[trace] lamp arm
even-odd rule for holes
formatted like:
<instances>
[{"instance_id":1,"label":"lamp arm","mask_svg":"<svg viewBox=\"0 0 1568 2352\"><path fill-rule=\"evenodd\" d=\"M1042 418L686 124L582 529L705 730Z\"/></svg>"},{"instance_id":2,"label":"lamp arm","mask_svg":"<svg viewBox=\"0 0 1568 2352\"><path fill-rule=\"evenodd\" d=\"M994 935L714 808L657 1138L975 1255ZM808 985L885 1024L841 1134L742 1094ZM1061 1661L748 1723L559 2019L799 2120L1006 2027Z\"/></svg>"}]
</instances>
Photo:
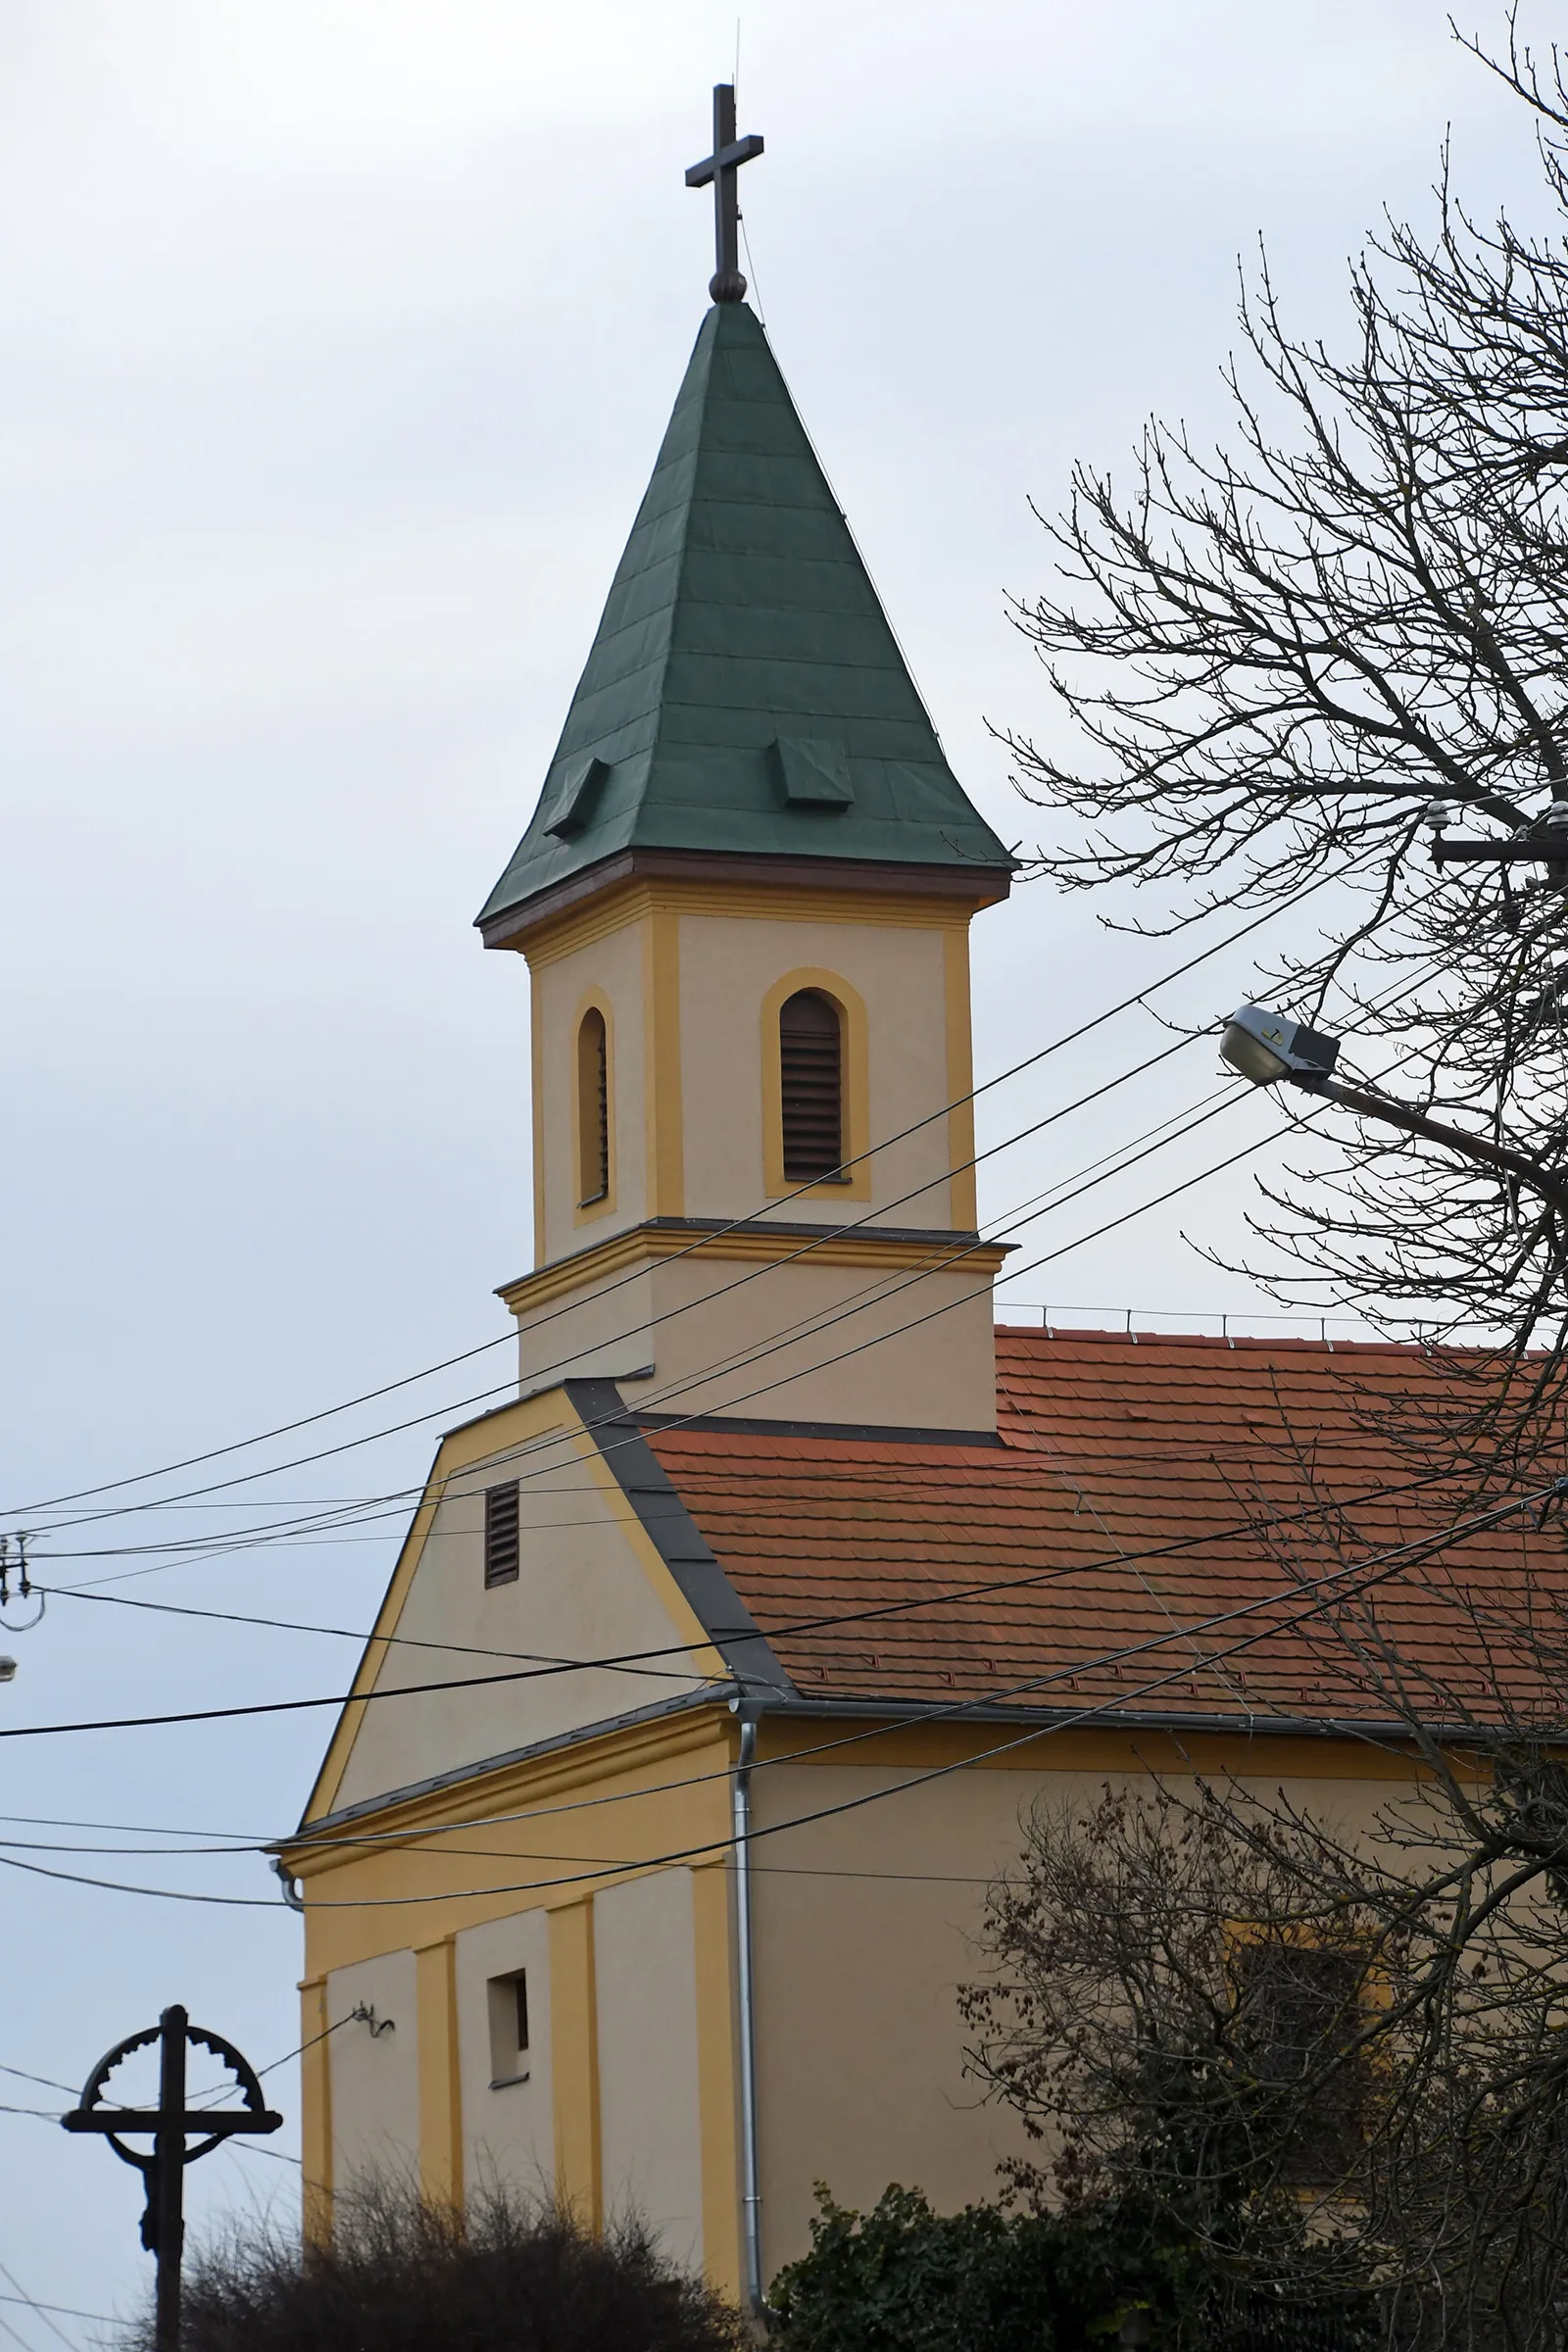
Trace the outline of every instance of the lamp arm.
<instances>
[{"instance_id":1,"label":"lamp arm","mask_svg":"<svg viewBox=\"0 0 1568 2352\"><path fill-rule=\"evenodd\" d=\"M1435 1144L1476 1163L1515 1177L1557 1210L1568 1215L1568 1181L1523 1152L1472 1135L1391 1099L1321 1076L1292 1072L1293 1081L1312 1093L1332 1099L1363 1119L1392 1126Z\"/></svg>"}]
</instances>

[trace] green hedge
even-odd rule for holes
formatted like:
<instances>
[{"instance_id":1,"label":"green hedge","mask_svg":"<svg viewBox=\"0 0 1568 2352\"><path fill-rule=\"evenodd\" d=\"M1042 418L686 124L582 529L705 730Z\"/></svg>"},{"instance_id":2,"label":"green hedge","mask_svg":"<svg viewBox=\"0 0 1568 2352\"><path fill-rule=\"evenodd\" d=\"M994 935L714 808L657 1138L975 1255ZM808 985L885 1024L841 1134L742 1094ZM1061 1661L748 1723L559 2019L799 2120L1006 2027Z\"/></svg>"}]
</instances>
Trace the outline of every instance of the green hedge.
<instances>
[{"instance_id":1,"label":"green hedge","mask_svg":"<svg viewBox=\"0 0 1568 2352\"><path fill-rule=\"evenodd\" d=\"M1115 2340L1123 2312L1137 2303L1152 2305L1156 2324L1174 2317L1180 2284L1181 2258L1095 2223L1047 2215L1009 2214L984 2204L940 2216L919 2192L892 2185L867 2215L839 2207L820 2186L809 2253L780 2273L771 2289L774 2340L781 2352L1082 2352Z\"/></svg>"}]
</instances>

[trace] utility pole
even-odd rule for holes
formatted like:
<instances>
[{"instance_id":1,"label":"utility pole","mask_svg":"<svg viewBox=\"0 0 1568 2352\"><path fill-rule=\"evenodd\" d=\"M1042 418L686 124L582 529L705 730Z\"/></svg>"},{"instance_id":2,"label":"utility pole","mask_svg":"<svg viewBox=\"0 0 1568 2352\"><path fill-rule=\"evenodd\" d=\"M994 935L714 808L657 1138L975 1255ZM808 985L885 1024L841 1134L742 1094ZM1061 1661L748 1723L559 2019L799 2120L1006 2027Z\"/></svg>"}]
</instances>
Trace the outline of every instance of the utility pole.
<instances>
[{"instance_id":1,"label":"utility pole","mask_svg":"<svg viewBox=\"0 0 1568 2352\"><path fill-rule=\"evenodd\" d=\"M104 2134L117 2155L142 2173L148 2192L141 2227L142 2243L157 2259L155 2352L179 2352L184 2168L235 2133L267 2134L280 2129L284 2118L267 2107L259 2079L247 2060L226 2040L189 2023L186 2009L175 2003L164 2011L159 2024L127 2037L104 2055L86 2082L79 2106L61 2120L67 2132ZM104 2103L102 2094L109 2077L131 2053L156 2043L159 2049L159 2096L156 2108L138 2109ZM186 2060L190 2044L212 2051L231 2072L244 2104L228 2109L187 2106ZM151 2151L143 2153L125 2145L122 2134L152 2135ZM197 2145L185 2144L194 2133Z\"/></svg>"}]
</instances>

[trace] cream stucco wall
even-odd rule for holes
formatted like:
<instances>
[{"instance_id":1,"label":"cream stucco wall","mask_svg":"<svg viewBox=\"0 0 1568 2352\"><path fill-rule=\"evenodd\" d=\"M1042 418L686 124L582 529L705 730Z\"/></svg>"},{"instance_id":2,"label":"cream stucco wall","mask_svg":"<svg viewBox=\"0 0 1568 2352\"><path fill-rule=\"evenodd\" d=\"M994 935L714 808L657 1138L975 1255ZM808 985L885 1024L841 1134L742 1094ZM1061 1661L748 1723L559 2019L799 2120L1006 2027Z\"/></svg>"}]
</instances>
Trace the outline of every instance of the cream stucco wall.
<instances>
[{"instance_id":1,"label":"cream stucco wall","mask_svg":"<svg viewBox=\"0 0 1568 2352\"><path fill-rule=\"evenodd\" d=\"M703 2260L703 2179L692 1871L680 1867L651 1874L599 1893L593 1901L601 2131L602 2204L607 2216L638 2212L649 2222L665 2253L684 2265L700 2267Z\"/></svg>"},{"instance_id":2,"label":"cream stucco wall","mask_svg":"<svg viewBox=\"0 0 1568 2352\"><path fill-rule=\"evenodd\" d=\"M799 1244L778 1262L749 1259L722 1240L711 1247L617 1268L518 1317L523 1388L546 1377L621 1376L631 1367L649 1374L621 1384L632 1408L933 1428L993 1429L997 1426L991 1257L965 1256L960 1246L918 1253L897 1250L881 1263Z\"/></svg>"},{"instance_id":3,"label":"cream stucco wall","mask_svg":"<svg viewBox=\"0 0 1568 2352\"><path fill-rule=\"evenodd\" d=\"M535 1147L541 1152L535 1192L543 1214L543 1232L535 1237L535 1261L559 1258L602 1235L640 1221L650 1210L647 1188L644 948L640 927L631 923L543 965L533 973ZM572 1087L578 1020L590 997L608 1005L613 1095L612 1199L608 1207L579 1211L576 1176Z\"/></svg>"},{"instance_id":4,"label":"cream stucco wall","mask_svg":"<svg viewBox=\"0 0 1568 2352\"><path fill-rule=\"evenodd\" d=\"M354 2025L331 2036L330 2102L314 2093L306 2115L307 2174L317 2178L330 2127L333 2180L414 2151L453 2110L437 2083L419 2098L415 1954L379 1948L397 1935L455 1939L456 2053L465 2180L484 2167L530 2192L546 2168L589 2218L640 2205L674 2254L696 2253L732 2292L741 2278L734 1920L727 1841L735 1718L718 1702L697 1714L632 1727L503 1771L389 1814L387 1842L299 1848L312 1984L325 1974L329 2019L367 1999L399 2028L376 2042ZM956 1989L982 1967L977 1937L988 1884L1017 1860L1027 1810L1043 1797L1092 1803L1107 1780L1234 1774L1372 1840L1377 1807L1411 1782L1407 1759L1358 1743L1278 1737L1184 1739L1089 1726L1034 1739L1016 1757L993 1753L1022 1735L1004 1723L856 1724L766 1716L753 1785L757 2025L763 2260L766 2277L807 2248L814 2180L862 2209L897 2179L949 2209L995 2193L998 2157L1022 2143L1008 2116L981 2102L965 2074ZM520 1965L530 1970L531 2082L492 2094L484 1983ZM880 1800L826 1820L805 1818L871 1794ZM440 2034L429 2034L424 2064L448 2063Z\"/></svg>"},{"instance_id":5,"label":"cream stucco wall","mask_svg":"<svg viewBox=\"0 0 1568 2352\"><path fill-rule=\"evenodd\" d=\"M1060 1770L975 1765L828 1821L762 1837L755 1850L757 2022L764 2269L768 2277L807 2250L814 2181L824 2180L837 2199L864 2210L892 2180L922 2189L943 2211L997 2194L999 2158L1025 2146L1021 2130L1005 2112L983 2102L965 2073L956 1988L982 1972L980 1935L987 1885L1019 1857L1024 1815L1041 1799L1096 1802L1105 1781L1139 1776L1127 1740L1062 1740ZM1249 1762L1260 1785L1370 1840L1377 1836L1374 1813L1404 1767L1324 1741L1207 1742L1195 1760L1153 1735L1145 1744L1149 1763L1171 1776ZM939 1740L896 1734L863 1748L861 1762L771 1763L754 1777L754 1820L760 1832L902 1781L942 1761ZM904 1751L898 1763L875 1762L878 1744ZM1006 1729L994 1725L988 1745L1007 1740Z\"/></svg>"},{"instance_id":6,"label":"cream stucco wall","mask_svg":"<svg viewBox=\"0 0 1568 2352\"><path fill-rule=\"evenodd\" d=\"M527 2196L548 2199L555 2191L555 2164L548 1913L535 1907L460 1933L457 1938L456 1982L461 2068L465 2184L470 2192L493 2184L510 2186ZM526 1971L530 2034L526 2080L492 2088L488 1987L491 1980L519 1972Z\"/></svg>"},{"instance_id":7,"label":"cream stucco wall","mask_svg":"<svg viewBox=\"0 0 1568 2352\"><path fill-rule=\"evenodd\" d=\"M694 1690L705 1677L688 1650L696 1621L669 1606L673 1593L646 1537L589 1441L571 1428L513 1439L508 1416L499 1416L500 1446L445 1476L427 1534L414 1538L418 1556L373 1681L377 1696L365 1707L345 1771L329 1801L335 1810ZM483 1560L483 1491L488 1485L519 1480L519 1576L515 1582L485 1589ZM576 1667L570 1661L640 1652L662 1653L625 1666ZM464 1688L429 1689L446 1681Z\"/></svg>"},{"instance_id":8,"label":"cream stucco wall","mask_svg":"<svg viewBox=\"0 0 1568 2352\"><path fill-rule=\"evenodd\" d=\"M327 2044L333 2132L329 2178L336 2194L352 2191L356 2179L374 2175L405 2185L416 2180L419 2143L419 2100L416 1957L413 1949L396 1949L332 1970L326 1978L326 2015L332 2037ZM374 2011L375 2029L352 2016L361 2004Z\"/></svg>"},{"instance_id":9,"label":"cream stucco wall","mask_svg":"<svg viewBox=\"0 0 1568 2352\"><path fill-rule=\"evenodd\" d=\"M932 1243L920 1267L905 1236L971 1233L975 1222L966 903L855 891L657 883L620 886L589 901L529 943L535 1162L534 1273L504 1292L518 1318L521 1389L587 1375L633 1381L638 1405L676 1400L678 1409L925 1427L995 1427L990 1256L963 1259L961 1241ZM783 1178L777 1092L777 1014L782 993L800 984L836 991L846 1008L844 1150L857 1155L848 1180L801 1188ZM585 1210L579 1201L574 1086L579 1023L589 1003L605 1009L611 1036L612 1186L610 1199ZM720 1250L671 1261L670 1247L694 1248L703 1222L808 1228L778 1243L789 1263L745 1266ZM627 1250L652 1221L661 1247L643 1262Z\"/></svg>"},{"instance_id":10,"label":"cream stucco wall","mask_svg":"<svg viewBox=\"0 0 1568 2352\"><path fill-rule=\"evenodd\" d=\"M785 1218L803 1213L781 1174L764 1100L770 994L800 975L808 985L844 984L843 1001L865 1014L864 1083L857 1054L846 1062L846 1145L880 1147L849 1184L812 1188L810 1214L846 1212L879 1223L942 1231L973 1226L973 1179L959 1164L973 1149L965 1095L971 1082L965 905L802 890L702 891L669 885L609 894L530 948L535 1171L534 1265L554 1264L594 1240L630 1228L646 1217ZM578 1200L573 1087L578 1023L589 1001L605 1006L612 1031L613 1174L611 1200L585 1210Z\"/></svg>"},{"instance_id":11,"label":"cream stucco wall","mask_svg":"<svg viewBox=\"0 0 1568 2352\"><path fill-rule=\"evenodd\" d=\"M923 1120L916 1134L874 1154L869 1166L869 1200L845 1203L845 1214L910 1227L952 1229L947 1123L930 1117L948 1102L944 932L858 922L686 915L680 922L680 994L686 1215L723 1218L758 1213L786 1218L824 1214L823 1202L768 1201L763 1157L762 1006L773 985L803 967L842 976L863 1001L866 1013L870 1141L879 1143Z\"/></svg>"}]
</instances>

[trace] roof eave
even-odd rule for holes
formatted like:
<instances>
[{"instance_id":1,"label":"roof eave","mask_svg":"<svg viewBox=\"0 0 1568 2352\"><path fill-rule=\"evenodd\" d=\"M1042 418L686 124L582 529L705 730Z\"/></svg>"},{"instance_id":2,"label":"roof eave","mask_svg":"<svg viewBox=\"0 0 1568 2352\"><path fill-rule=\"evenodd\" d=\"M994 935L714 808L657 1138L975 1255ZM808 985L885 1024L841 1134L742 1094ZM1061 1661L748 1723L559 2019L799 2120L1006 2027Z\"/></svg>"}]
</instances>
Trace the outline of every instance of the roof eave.
<instances>
[{"instance_id":1,"label":"roof eave","mask_svg":"<svg viewBox=\"0 0 1568 2352\"><path fill-rule=\"evenodd\" d=\"M811 888L835 893L932 898L968 906L973 912L1008 898L1012 869L979 864L896 863L855 858L633 848L615 853L529 896L480 915L475 922L486 949L518 949L534 932L608 890L643 879L688 880L744 887Z\"/></svg>"}]
</instances>

